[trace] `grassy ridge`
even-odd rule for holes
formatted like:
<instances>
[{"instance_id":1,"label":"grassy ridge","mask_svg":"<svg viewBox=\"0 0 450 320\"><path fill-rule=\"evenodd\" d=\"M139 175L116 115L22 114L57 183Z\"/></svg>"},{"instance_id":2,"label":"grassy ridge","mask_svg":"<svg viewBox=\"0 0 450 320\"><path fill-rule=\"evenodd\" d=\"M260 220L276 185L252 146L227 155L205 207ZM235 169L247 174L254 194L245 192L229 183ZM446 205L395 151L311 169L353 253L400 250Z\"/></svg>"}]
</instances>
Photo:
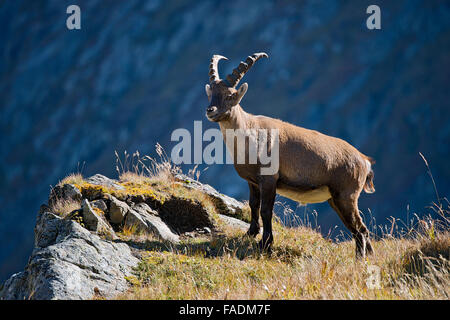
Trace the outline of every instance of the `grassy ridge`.
<instances>
[{"instance_id":1,"label":"grassy ridge","mask_svg":"<svg viewBox=\"0 0 450 320\"><path fill-rule=\"evenodd\" d=\"M243 232L221 225L222 233L202 238L185 239L178 245L163 242L149 235L134 234L133 230L123 230L119 235L122 240L137 244L142 258L133 275L126 278L131 285L129 291L117 297L117 299L450 299L450 244L449 221L450 205L440 203L434 208L442 219L438 221L416 217L417 222L399 237L392 237L393 227L373 241L375 253L364 260L355 260L355 246L353 241L334 242L325 238L309 225L289 229L275 216L273 225L275 241L272 254L261 254L257 246L260 235L255 239L245 236ZM196 200L203 204L209 211L214 212L214 206L208 198L196 191L185 190L171 179L172 168L168 161L156 162L151 159L151 169L138 160L131 171L129 165L120 163L119 183L126 188L117 197L129 194L155 197L160 201L171 195ZM72 175L60 183L73 183L88 192L98 187L86 185L80 175ZM242 213L249 219L249 206ZM69 203L66 211L72 210L75 204ZM375 268L379 273L371 273Z\"/></svg>"},{"instance_id":2,"label":"grassy ridge","mask_svg":"<svg viewBox=\"0 0 450 320\"><path fill-rule=\"evenodd\" d=\"M275 246L271 255L260 255L255 241L234 230L226 230L223 238L209 240L186 242L175 247L165 247L152 240L147 240L149 244L134 275L128 279L132 287L128 292L118 297L118 299L448 299L450 292L449 258L450 238L449 233L435 233L431 239L428 235L418 235L409 239L385 239L374 242L375 254L362 261L354 261L354 243L350 241L335 243L323 238L320 234L307 227L286 228L278 221L274 224ZM370 279L369 266L378 266L380 271L379 287L371 289L366 282Z\"/></svg>"}]
</instances>

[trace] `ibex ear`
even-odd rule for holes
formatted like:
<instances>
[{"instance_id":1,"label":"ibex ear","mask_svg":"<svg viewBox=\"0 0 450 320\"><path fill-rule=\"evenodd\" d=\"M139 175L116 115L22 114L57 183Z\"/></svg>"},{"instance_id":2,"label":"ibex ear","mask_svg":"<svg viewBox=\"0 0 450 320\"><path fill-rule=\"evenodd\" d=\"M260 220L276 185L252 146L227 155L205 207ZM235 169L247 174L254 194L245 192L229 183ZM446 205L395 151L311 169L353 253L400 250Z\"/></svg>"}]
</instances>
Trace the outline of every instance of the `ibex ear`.
<instances>
[{"instance_id":1,"label":"ibex ear","mask_svg":"<svg viewBox=\"0 0 450 320\"><path fill-rule=\"evenodd\" d=\"M205 90L208 97L208 100L211 101L211 94L212 96L211 88L209 84L206 84L205 86Z\"/></svg>"},{"instance_id":2,"label":"ibex ear","mask_svg":"<svg viewBox=\"0 0 450 320\"><path fill-rule=\"evenodd\" d=\"M237 101L238 99L237 103L239 103L247 91L248 89L248 83L243 83L239 88L236 93L237 95Z\"/></svg>"}]
</instances>

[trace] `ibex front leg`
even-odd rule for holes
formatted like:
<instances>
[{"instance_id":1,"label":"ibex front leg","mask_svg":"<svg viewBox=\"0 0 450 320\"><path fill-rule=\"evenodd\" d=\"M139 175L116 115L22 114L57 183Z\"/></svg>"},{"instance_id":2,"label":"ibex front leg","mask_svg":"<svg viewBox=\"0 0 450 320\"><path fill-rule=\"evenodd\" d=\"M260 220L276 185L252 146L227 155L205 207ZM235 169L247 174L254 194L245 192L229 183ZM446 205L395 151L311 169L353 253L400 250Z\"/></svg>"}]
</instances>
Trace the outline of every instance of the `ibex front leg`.
<instances>
[{"instance_id":1,"label":"ibex front leg","mask_svg":"<svg viewBox=\"0 0 450 320\"><path fill-rule=\"evenodd\" d=\"M248 231L247 232L248 235L254 237L259 233L260 229L259 219L260 211L261 200L259 188L258 186L251 183L249 183L250 195L249 200L249 204L251 211L251 223Z\"/></svg>"},{"instance_id":2,"label":"ibex front leg","mask_svg":"<svg viewBox=\"0 0 450 320\"><path fill-rule=\"evenodd\" d=\"M262 250L266 250L270 252L272 241L273 243L272 226L272 220L273 208L275 200L276 194L276 179L270 176L262 177L259 187L261 196L261 215L263 223L263 235L261 240L259 244Z\"/></svg>"}]
</instances>

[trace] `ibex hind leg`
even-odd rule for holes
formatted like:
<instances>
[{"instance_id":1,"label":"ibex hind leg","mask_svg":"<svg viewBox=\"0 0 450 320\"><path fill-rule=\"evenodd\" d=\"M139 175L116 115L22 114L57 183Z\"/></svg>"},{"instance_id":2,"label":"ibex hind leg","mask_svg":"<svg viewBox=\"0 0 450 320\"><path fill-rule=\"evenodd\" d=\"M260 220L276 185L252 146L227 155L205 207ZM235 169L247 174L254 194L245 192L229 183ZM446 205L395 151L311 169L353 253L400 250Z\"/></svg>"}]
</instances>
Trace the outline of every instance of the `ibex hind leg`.
<instances>
[{"instance_id":1,"label":"ibex hind leg","mask_svg":"<svg viewBox=\"0 0 450 320\"><path fill-rule=\"evenodd\" d=\"M373 249L369 239L369 233L367 228L363 222L358 210L357 201L357 197L346 197L348 198L338 196L331 199L329 201L330 206L336 211L346 227L347 227L352 234L355 240L356 248L356 258L364 258L367 253L373 253Z\"/></svg>"},{"instance_id":2,"label":"ibex hind leg","mask_svg":"<svg viewBox=\"0 0 450 320\"><path fill-rule=\"evenodd\" d=\"M339 201L338 199L334 199L332 198L328 201L330 205L338 215L345 226L352 234L355 239L356 240L355 234L356 236L358 234L357 230L354 226L349 217L348 211L346 210L344 205L340 204L338 205ZM360 241L356 241L356 253L357 257L361 252L361 246L359 242Z\"/></svg>"}]
</instances>

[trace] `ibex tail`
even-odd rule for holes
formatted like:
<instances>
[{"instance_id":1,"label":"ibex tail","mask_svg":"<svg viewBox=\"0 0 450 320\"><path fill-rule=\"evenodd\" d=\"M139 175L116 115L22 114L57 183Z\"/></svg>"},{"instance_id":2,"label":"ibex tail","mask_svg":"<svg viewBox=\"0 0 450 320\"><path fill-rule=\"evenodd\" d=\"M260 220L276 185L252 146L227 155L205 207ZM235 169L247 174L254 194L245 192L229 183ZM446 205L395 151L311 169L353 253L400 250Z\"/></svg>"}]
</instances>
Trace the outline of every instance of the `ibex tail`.
<instances>
[{"instance_id":1,"label":"ibex tail","mask_svg":"<svg viewBox=\"0 0 450 320\"><path fill-rule=\"evenodd\" d=\"M365 183L363 188L365 192L370 194L375 192L375 189L373 181L374 177L374 173L371 167L375 162L375 160L370 157L364 155L368 164L370 170L368 174L367 175Z\"/></svg>"}]
</instances>

